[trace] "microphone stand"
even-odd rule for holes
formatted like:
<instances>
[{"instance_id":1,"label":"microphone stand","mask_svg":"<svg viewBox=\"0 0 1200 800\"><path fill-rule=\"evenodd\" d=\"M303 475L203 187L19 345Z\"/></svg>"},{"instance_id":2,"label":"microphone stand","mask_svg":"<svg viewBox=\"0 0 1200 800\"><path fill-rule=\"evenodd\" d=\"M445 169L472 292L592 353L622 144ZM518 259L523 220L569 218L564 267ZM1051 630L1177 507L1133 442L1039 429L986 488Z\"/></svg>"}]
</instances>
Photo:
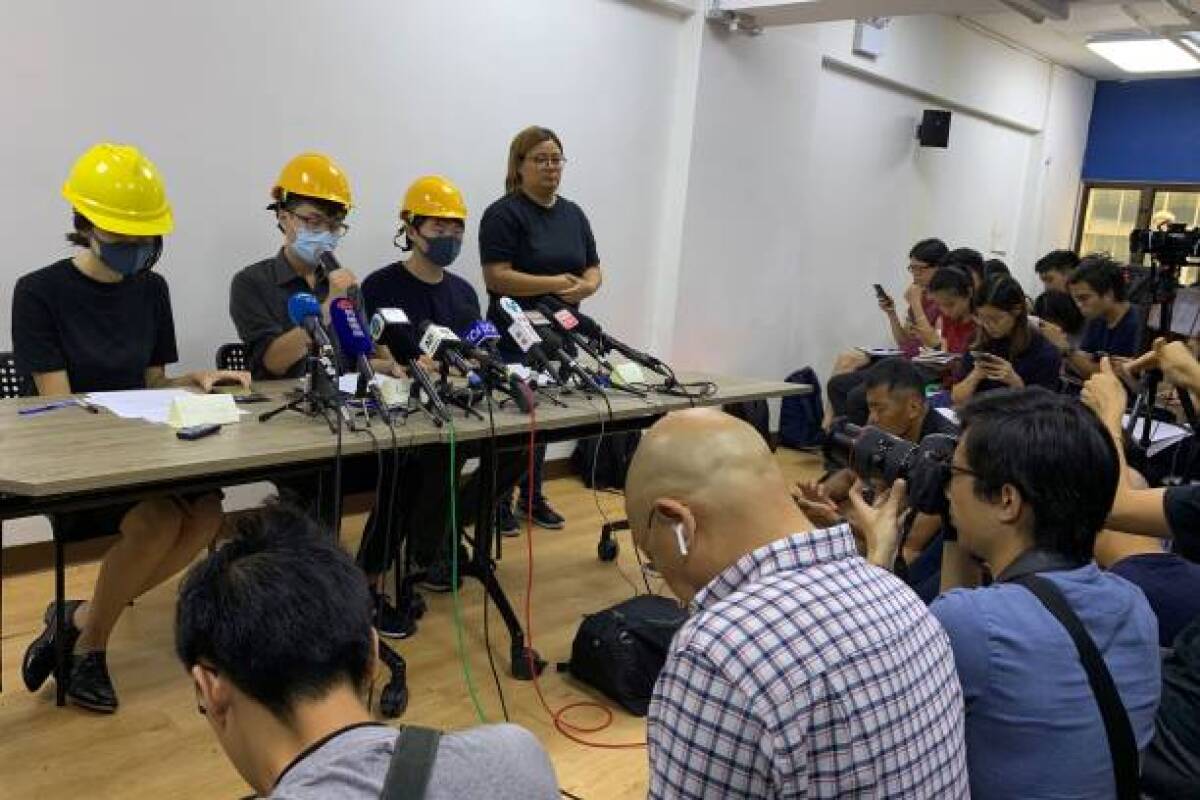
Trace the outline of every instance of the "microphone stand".
<instances>
[{"instance_id":1,"label":"microphone stand","mask_svg":"<svg viewBox=\"0 0 1200 800\"><path fill-rule=\"evenodd\" d=\"M346 422L351 431L355 430L352 418L348 415L337 386L333 385L320 363L321 356L317 353L317 346L312 342L305 360L304 388L296 391L290 400L277 408L261 413L257 419L261 422L267 422L284 411L294 411L310 417L320 415L326 420L332 434L338 431L339 417Z\"/></svg>"}]
</instances>

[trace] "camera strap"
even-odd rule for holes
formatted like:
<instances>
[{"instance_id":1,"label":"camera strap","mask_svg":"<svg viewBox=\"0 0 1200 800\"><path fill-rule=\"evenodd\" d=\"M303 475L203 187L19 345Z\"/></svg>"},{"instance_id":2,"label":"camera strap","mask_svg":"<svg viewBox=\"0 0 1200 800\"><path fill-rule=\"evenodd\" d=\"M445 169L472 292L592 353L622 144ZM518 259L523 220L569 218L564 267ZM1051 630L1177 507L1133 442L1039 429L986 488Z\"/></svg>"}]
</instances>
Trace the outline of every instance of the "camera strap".
<instances>
[{"instance_id":1,"label":"camera strap","mask_svg":"<svg viewBox=\"0 0 1200 800\"><path fill-rule=\"evenodd\" d=\"M1059 555L1035 550L1024 554L1000 575L1000 581L1019 584L1031 592L1068 632L1076 648L1101 714L1110 751L1118 800L1135 800L1139 799L1138 780L1139 766L1137 745L1129 718L1111 675L1095 643L1057 586L1051 581L1034 573L1041 571L1052 571L1074 568L1080 566ZM1039 570L1037 565L1048 565Z\"/></svg>"}]
</instances>

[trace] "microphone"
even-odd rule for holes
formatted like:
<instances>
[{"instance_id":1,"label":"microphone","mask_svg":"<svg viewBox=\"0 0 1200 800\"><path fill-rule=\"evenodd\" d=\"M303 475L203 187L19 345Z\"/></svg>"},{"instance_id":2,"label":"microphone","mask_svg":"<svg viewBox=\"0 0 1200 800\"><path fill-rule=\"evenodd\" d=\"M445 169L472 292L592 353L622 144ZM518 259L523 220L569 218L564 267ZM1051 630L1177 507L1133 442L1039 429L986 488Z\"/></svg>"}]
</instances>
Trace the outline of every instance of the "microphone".
<instances>
[{"instance_id":1,"label":"microphone","mask_svg":"<svg viewBox=\"0 0 1200 800\"><path fill-rule=\"evenodd\" d=\"M614 368L593 345L591 341L578 330L580 322L568 307L564 307L555 311L545 301L539 301L535 306L552 327L568 338L607 371L612 372Z\"/></svg>"},{"instance_id":2,"label":"microphone","mask_svg":"<svg viewBox=\"0 0 1200 800\"><path fill-rule=\"evenodd\" d=\"M470 349L452 330L447 327L436 324L429 320L425 320L417 327L422 336L419 345L422 351L431 358L440 359L446 361L467 376L474 374L474 369L466 360L462 352Z\"/></svg>"},{"instance_id":3,"label":"microphone","mask_svg":"<svg viewBox=\"0 0 1200 800\"><path fill-rule=\"evenodd\" d=\"M550 316L556 316L565 309L577 322L577 329L580 334L594 341L598 342L602 351L616 351L626 358L664 376L670 376L670 369L665 363L653 356L635 349L607 334L594 320L553 295L547 295L539 299L554 313Z\"/></svg>"},{"instance_id":4,"label":"microphone","mask_svg":"<svg viewBox=\"0 0 1200 800\"><path fill-rule=\"evenodd\" d=\"M290 296L288 303L288 311L289 317L294 324L303 328L308 334L311 340L320 348L328 348L332 350L332 344L321 322L321 306L315 295L305 292L301 292Z\"/></svg>"},{"instance_id":5,"label":"microphone","mask_svg":"<svg viewBox=\"0 0 1200 800\"><path fill-rule=\"evenodd\" d=\"M330 307L331 326L343 353L355 361L360 379L360 392L365 388L380 409L380 414L390 422L390 410L375 379L375 374L370 362L370 356L374 354L375 348L374 343L365 330L361 319L353 301L346 297L334 299Z\"/></svg>"},{"instance_id":6,"label":"microphone","mask_svg":"<svg viewBox=\"0 0 1200 800\"><path fill-rule=\"evenodd\" d=\"M511 298L502 295L499 299L497 306L500 321L510 339L521 350L530 366L539 371L552 372L546 352L542 347L542 342L522 308Z\"/></svg>"},{"instance_id":7,"label":"microphone","mask_svg":"<svg viewBox=\"0 0 1200 800\"><path fill-rule=\"evenodd\" d=\"M513 398L522 413L528 413L539 404L530 385L508 369L498 351L497 342L501 339L501 334L494 324L487 320L475 320L463 331L461 338L475 349L473 356L483 367L485 375Z\"/></svg>"},{"instance_id":8,"label":"microphone","mask_svg":"<svg viewBox=\"0 0 1200 800\"><path fill-rule=\"evenodd\" d=\"M590 373L580 365L576 361L565 348L563 339L558 334L540 312L534 311L527 315L542 339L546 351L550 354L552 358L559 361L562 366L560 383L565 383L565 376L573 374L578 376L585 385L597 391L603 391Z\"/></svg>"},{"instance_id":9,"label":"microphone","mask_svg":"<svg viewBox=\"0 0 1200 800\"><path fill-rule=\"evenodd\" d=\"M435 424L439 426L445 421L450 421L450 414L443 402L430 375L418 362L422 351L413 333L413 327L408 317L402 310L395 308L381 308L373 316L370 323L371 338L375 342L386 346L395 358L404 362L413 378L428 397L433 410L431 415Z\"/></svg>"},{"instance_id":10,"label":"microphone","mask_svg":"<svg viewBox=\"0 0 1200 800\"><path fill-rule=\"evenodd\" d=\"M343 419L349 422L349 416L344 407L339 389L339 372L336 362L336 351L321 321L321 307L316 297L312 293L300 292L289 297L288 310L290 319L307 332L314 345L316 353L315 362L318 373L307 373L307 390L322 398L323 402L341 409Z\"/></svg>"}]
</instances>

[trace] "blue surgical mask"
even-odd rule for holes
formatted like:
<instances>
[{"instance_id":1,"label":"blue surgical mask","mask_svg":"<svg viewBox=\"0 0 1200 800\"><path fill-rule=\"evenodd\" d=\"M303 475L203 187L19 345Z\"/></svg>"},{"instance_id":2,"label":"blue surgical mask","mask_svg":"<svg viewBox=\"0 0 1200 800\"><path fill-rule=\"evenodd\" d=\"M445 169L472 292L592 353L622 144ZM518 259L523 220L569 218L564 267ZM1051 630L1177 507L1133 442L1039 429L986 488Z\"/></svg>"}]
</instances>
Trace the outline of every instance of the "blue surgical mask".
<instances>
[{"instance_id":1,"label":"blue surgical mask","mask_svg":"<svg viewBox=\"0 0 1200 800\"><path fill-rule=\"evenodd\" d=\"M157 237L148 241L132 242L115 242L109 243L96 240L99 258L109 267L127 279L153 267L161 253L161 239Z\"/></svg>"},{"instance_id":2,"label":"blue surgical mask","mask_svg":"<svg viewBox=\"0 0 1200 800\"><path fill-rule=\"evenodd\" d=\"M461 238L456 236L427 237L424 254L431 262L440 267L445 268L455 261L461 250L462 242Z\"/></svg>"},{"instance_id":3,"label":"blue surgical mask","mask_svg":"<svg viewBox=\"0 0 1200 800\"><path fill-rule=\"evenodd\" d=\"M291 244L291 248L298 257L311 266L315 266L321 253L334 251L340 238L334 233L327 231L310 231L302 228L297 234L295 241Z\"/></svg>"}]
</instances>

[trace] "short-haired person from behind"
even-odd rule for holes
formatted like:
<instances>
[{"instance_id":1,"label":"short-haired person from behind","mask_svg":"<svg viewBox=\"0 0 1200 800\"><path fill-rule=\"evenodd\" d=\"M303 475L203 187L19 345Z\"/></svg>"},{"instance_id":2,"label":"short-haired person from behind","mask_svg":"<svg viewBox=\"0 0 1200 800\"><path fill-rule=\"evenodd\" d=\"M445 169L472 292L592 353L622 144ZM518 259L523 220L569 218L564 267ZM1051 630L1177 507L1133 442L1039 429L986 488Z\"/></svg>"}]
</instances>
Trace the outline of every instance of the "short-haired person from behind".
<instances>
[{"instance_id":1,"label":"short-haired person from behind","mask_svg":"<svg viewBox=\"0 0 1200 800\"><path fill-rule=\"evenodd\" d=\"M153 269L163 252L163 238L173 230L173 219L163 180L155 165L133 146L103 143L90 148L75 163L61 191L73 209L73 230L66 238L78 248L72 257L20 277L13 292L12 337L18 370L41 397L100 391L189 386L208 392L219 379L250 385L246 373L202 371L168 379L165 366L178 361L174 322L166 279ZM54 670L57 617L61 612L65 623L64 650L69 656L66 696L74 704L97 712L115 712L119 702L108 671L106 651L110 635L126 606L182 569L217 535L222 519L220 492L200 492L56 514L55 539L68 542L94 536L121 534L103 558L90 601L68 600L59 610L52 601L44 614L45 629L26 651L21 674L28 690L37 692Z\"/></svg>"},{"instance_id":2,"label":"short-haired person from behind","mask_svg":"<svg viewBox=\"0 0 1200 800\"><path fill-rule=\"evenodd\" d=\"M1067 292L1070 276L1079 265L1081 259L1074 251L1062 249L1051 251L1039 259L1035 265L1035 271L1047 291L1056 291Z\"/></svg>"},{"instance_id":3,"label":"short-haired person from behind","mask_svg":"<svg viewBox=\"0 0 1200 800\"><path fill-rule=\"evenodd\" d=\"M946 494L959 541L945 544L941 596L929 606L950 637L965 702L967 748L972 798L1115 798L1114 770L1105 724L1076 647L1063 624L1019 581L1033 575L1052 583L1095 644L1114 683L1139 751L1149 743L1160 690L1157 624L1145 597L1135 585L1099 569L1091 559L1096 534L1103 526L1117 487L1120 463L1113 441L1098 418L1076 401L1038 388L996 390L973 399L961 412L962 432L950 466ZM896 485L886 500L868 508L859 491L851 492L857 520L874 564L891 565L898 541L896 512L902 503L903 484ZM988 564L996 582L985 588L973 588L980 562Z\"/></svg>"},{"instance_id":4,"label":"short-haired person from behind","mask_svg":"<svg viewBox=\"0 0 1200 800\"><path fill-rule=\"evenodd\" d=\"M1099 359L1106 355L1117 357L1132 357L1138 354L1142 345L1139 338L1141 332L1138 311L1126 300L1125 281L1120 265L1106 255L1090 255L1084 258L1069 279L1068 288L1086 321L1079 347L1073 347L1066 335L1056 335L1052 329L1044 328L1043 332L1062 353L1067 366L1082 378L1086 378L1099 371Z\"/></svg>"},{"instance_id":5,"label":"short-haired person from behind","mask_svg":"<svg viewBox=\"0 0 1200 800\"><path fill-rule=\"evenodd\" d=\"M960 406L976 394L997 388L1035 386L1056 390L1060 380L1062 358L1059 352L1029 320L1027 299L1020 285L1011 277L1001 276L992 280L978 293L975 304L975 317L978 330L970 352L963 358L965 377L952 388L951 395L955 404Z\"/></svg>"},{"instance_id":6,"label":"short-haired person from behind","mask_svg":"<svg viewBox=\"0 0 1200 800\"><path fill-rule=\"evenodd\" d=\"M271 505L240 520L237 534L218 551L193 567L181 586L176 614L176 651L194 683L198 711L206 717L227 757L259 796L282 800L379 798L394 753L406 733L373 721L362 699L373 679L377 649L367 582L352 560L301 511ZM424 796L430 800L474 798L557 798L554 771L543 749L529 732L515 725L495 725L441 735Z\"/></svg>"},{"instance_id":7,"label":"short-haired person from behind","mask_svg":"<svg viewBox=\"0 0 1200 800\"><path fill-rule=\"evenodd\" d=\"M741 798L878 796L948 798L968 796L960 697L947 638L920 601L900 580L860 558L848 525L816 530L794 503L781 470L761 436L749 424L715 410L698 409L669 414L645 433L627 474L626 505L634 540L693 614L673 638L652 696L648 719L650 798Z\"/></svg>"}]
</instances>

